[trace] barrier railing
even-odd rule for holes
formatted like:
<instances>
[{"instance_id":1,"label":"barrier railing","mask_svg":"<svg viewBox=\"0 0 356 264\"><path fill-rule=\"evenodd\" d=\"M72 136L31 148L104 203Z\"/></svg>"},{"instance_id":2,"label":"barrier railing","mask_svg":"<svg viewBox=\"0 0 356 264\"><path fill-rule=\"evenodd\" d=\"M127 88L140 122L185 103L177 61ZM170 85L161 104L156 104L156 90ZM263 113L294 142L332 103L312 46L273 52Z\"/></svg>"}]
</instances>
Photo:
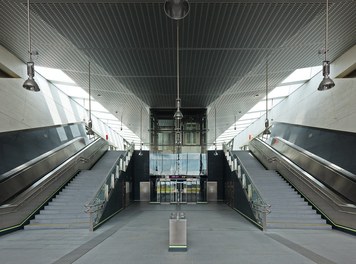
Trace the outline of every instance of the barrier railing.
<instances>
[{"instance_id":1,"label":"barrier railing","mask_svg":"<svg viewBox=\"0 0 356 264\"><path fill-rule=\"evenodd\" d=\"M126 171L128 165L134 151L134 144L131 144L125 153L119 157L103 181L96 194L85 206L86 207L85 212L89 214L90 219L89 228L92 232L100 222L100 220L106 206L106 204L109 200L112 193L122 173Z\"/></svg>"},{"instance_id":2,"label":"barrier railing","mask_svg":"<svg viewBox=\"0 0 356 264\"><path fill-rule=\"evenodd\" d=\"M224 153L226 157L232 172L236 173L236 175L241 184L241 185L250 204L252 210L256 219L258 224L262 227L263 231L266 231L267 227L266 221L267 215L271 212L269 204L265 202L258 189L251 178L248 171L237 156L233 154L229 148L224 144L223 147Z\"/></svg>"}]
</instances>

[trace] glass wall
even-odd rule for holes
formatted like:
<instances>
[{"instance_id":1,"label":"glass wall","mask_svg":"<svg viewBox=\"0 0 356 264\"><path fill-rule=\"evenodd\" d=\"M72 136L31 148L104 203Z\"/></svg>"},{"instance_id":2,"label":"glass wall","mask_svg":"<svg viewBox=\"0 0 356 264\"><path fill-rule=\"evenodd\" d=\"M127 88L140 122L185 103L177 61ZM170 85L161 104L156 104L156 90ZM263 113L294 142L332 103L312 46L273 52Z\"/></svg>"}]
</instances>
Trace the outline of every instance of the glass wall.
<instances>
[{"instance_id":1,"label":"glass wall","mask_svg":"<svg viewBox=\"0 0 356 264\"><path fill-rule=\"evenodd\" d=\"M207 171L207 157L206 153L183 153L179 154L159 153L154 153L150 152L150 175L183 175L194 176L205 175Z\"/></svg>"}]
</instances>

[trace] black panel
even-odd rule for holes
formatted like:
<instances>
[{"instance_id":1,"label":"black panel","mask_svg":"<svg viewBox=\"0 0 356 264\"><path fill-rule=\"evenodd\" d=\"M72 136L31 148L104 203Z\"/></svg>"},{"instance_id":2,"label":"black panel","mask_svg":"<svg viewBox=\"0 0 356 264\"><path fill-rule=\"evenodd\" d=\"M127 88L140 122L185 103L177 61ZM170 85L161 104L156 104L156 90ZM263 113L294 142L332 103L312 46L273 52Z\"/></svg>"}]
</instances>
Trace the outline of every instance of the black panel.
<instances>
[{"instance_id":1,"label":"black panel","mask_svg":"<svg viewBox=\"0 0 356 264\"><path fill-rule=\"evenodd\" d=\"M104 221L105 220L112 215L125 207L125 199L124 194L125 186L125 182L124 178L120 178L116 184L115 188L112 193L109 200L106 205L106 207L101 217L100 222Z\"/></svg>"},{"instance_id":2,"label":"black panel","mask_svg":"<svg viewBox=\"0 0 356 264\"><path fill-rule=\"evenodd\" d=\"M215 156L214 155L214 151L208 151L208 181L216 181L217 183L217 199L220 200L224 200L224 190L225 172L225 168L224 163L226 160L226 158L223 151L217 151L219 155Z\"/></svg>"},{"instance_id":3,"label":"black panel","mask_svg":"<svg viewBox=\"0 0 356 264\"><path fill-rule=\"evenodd\" d=\"M45 127L33 129L22 130L0 133L0 175L29 161L63 144L77 137L82 137L87 138L85 131L84 124L79 123L70 125ZM71 132L75 130L75 133Z\"/></svg>"},{"instance_id":4,"label":"black panel","mask_svg":"<svg viewBox=\"0 0 356 264\"><path fill-rule=\"evenodd\" d=\"M240 181L237 177L236 172L232 172L226 158L225 159L224 165L225 177L225 184L224 182L225 190L224 189L225 197L225 202L231 207L237 210L241 213L246 217L246 216L251 220L257 222L247 197L246 192L243 188Z\"/></svg>"},{"instance_id":5,"label":"black panel","mask_svg":"<svg viewBox=\"0 0 356 264\"><path fill-rule=\"evenodd\" d=\"M276 137L277 136L283 138L296 145L328 161L337 165L346 170L356 174L356 164L355 160L356 148L356 133L345 132L341 131L318 128L284 123L277 123L273 125L271 132L272 132L271 136Z\"/></svg>"},{"instance_id":6,"label":"black panel","mask_svg":"<svg viewBox=\"0 0 356 264\"><path fill-rule=\"evenodd\" d=\"M149 172L149 151L142 151L142 156L139 155L139 151L135 151L133 155L133 200L140 200L140 182L148 182L150 181Z\"/></svg>"}]
</instances>

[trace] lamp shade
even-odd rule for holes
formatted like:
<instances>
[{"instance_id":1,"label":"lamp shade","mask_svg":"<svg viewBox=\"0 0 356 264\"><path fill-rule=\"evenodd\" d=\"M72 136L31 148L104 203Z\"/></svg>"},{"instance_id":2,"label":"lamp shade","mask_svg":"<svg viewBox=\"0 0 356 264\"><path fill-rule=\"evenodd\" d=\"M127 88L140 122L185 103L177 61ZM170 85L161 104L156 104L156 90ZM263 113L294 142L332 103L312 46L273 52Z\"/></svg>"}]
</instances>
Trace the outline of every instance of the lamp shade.
<instances>
[{"instance_id":1,"label":"lamp shade","mask_svg":"<svg viewBox=\"0 0 356 264\"><path fill-rule=\"evenodd\" d=\"M34 63L32 62L28 62L27 65L27 69L28 79L24 82L23 87L24 88L30 91L34 91L36 92L40 91L40 89L38 85L34 79Z\"/></svg>"},{"instance_id":2,"label":"lamp shade","mask_svg":"<svg viewBox=\"0 0 356 264\"><path fill-rule=\"evenodd\" d=\"M184 18L188 15L190 8L189 2L186 0L166 0L164 4L164 10L167 16L172 19L177 20L183 19Z\"/></svg>"},{"instance_id":3,"label":"lamp shade","mask_svg":"<svg viewBox=\"0 0 356 264\"><path fill-rule=\"evenodd\" d=\"M327 90L332 88L336 85L335 84L331 78L329 77L330 69L330 65L329 61L323 61L323 79L319 85L318 90L321 91Z\"/></svg>"},{"instance_id":4,"label":"lamp shade","mask_svg":"<svg viewBox=\"0 0 356 264\"><path fill-rule=\"evenodd\" d=\"M271 131L269 129L269 121L267 118L265 121L265 130L263 131L263 135L270 135L271 133Z\"/></svg>"},{"instance_id":5,"label":"lamp shade","mask_svg":"<svg viewBox=\"0 0 356 264\"><path fill-rule=\"evenodd\" d=\"M183 115L179 108L178 108L174 115L174 119L175 119L178 120L176 119L181 120L183 117Z\"/></svg>"},{"instance_id":6,"label":"lamp shade","mask_svg":"<svg viewBox=\"0 0 356 264\"><path fill-rule=\"evenodd\" d=\"M336 85L335 84L331 78L327 75L326 77L325 75L323 79L319 85L318 90L321 91L327 90L332 88Z\"/></svg>"}]
</instances>

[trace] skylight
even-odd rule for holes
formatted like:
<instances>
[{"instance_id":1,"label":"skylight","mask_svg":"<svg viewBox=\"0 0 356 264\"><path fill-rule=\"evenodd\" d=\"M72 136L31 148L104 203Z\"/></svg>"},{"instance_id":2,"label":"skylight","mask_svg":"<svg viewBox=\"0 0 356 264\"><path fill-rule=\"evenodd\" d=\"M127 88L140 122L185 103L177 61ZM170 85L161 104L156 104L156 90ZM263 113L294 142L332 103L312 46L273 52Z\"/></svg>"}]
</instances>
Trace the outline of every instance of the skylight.
<instances>
[{"instance_id":1,"label":"skylight","mask_svg":"<svg viewBox=\"0 0 356 264\"><path fill-rule=\"evenodd\" d=\"M76 83L66 74L62 71L58 69L48 68L39 66L35 66L35 70L46 79L51 82L60 90L65 94L87 110L89 109L88 93L82 88L76 85ZM112 114L109 111L93 98L91 98L91 105L92 115L101 120L105 124L110 127L123 137L126 141L130 142L140 143L140 139L129 129L123 124Z\"/></svg>"},{"instance_id":2,"label":"skylight","mask_svg":"<svg viewBox=\"0 0 356 264\"><path fill-rule=\"evenodd\" d=\"M295 70L292 74L290 74L283 82L282 80L282 84L292 83L301 82L303 83L309 80L315 75L322 70L322 66L315 66L313 67L303 68Z\"/></svg>"},{"instance_id":3,"label":"skylight","mask_svg":"<svg viewBox=\"0 0 356 264\"><path fill-rule=\"evenodd\" d=\"M295 71L282 81L280 85L271 90L268 95L268 108L269 110L286 98L292 93L312 78L322 70L322 66L315 66L313 67L303 68L295 70ZM266 97L265 97L253 107L245 114L235 123L233 124L216 140L219 145L224 142L228 142L258 119L265 114L266 108Z\"/></svg>"},{"instance_id":4,"label":"skylight","mask_svg":"<svg viewBox=\"0 0 356 264\"><path fill-rule=\"evenodd\" d=\"M35 69L38 73L48 80L52 82L58 82L62 83L75 84L75 82L66 74L61 70L57 69L44 67L38 66L36 66Z\"/></svg>"},{"instance_id":5,"label":"skylight","mask_svg":"<svg viewBox=\"0 0 356 264\"><path fill-rule=\"evenodd\" d=\"M82 98L87 99L88 97L88 93L82 89L82 88L78 86L70 85L56 84L56 87L60 89L63 92L70 97L75 98Z\"/></svg>"}]
</instances>

